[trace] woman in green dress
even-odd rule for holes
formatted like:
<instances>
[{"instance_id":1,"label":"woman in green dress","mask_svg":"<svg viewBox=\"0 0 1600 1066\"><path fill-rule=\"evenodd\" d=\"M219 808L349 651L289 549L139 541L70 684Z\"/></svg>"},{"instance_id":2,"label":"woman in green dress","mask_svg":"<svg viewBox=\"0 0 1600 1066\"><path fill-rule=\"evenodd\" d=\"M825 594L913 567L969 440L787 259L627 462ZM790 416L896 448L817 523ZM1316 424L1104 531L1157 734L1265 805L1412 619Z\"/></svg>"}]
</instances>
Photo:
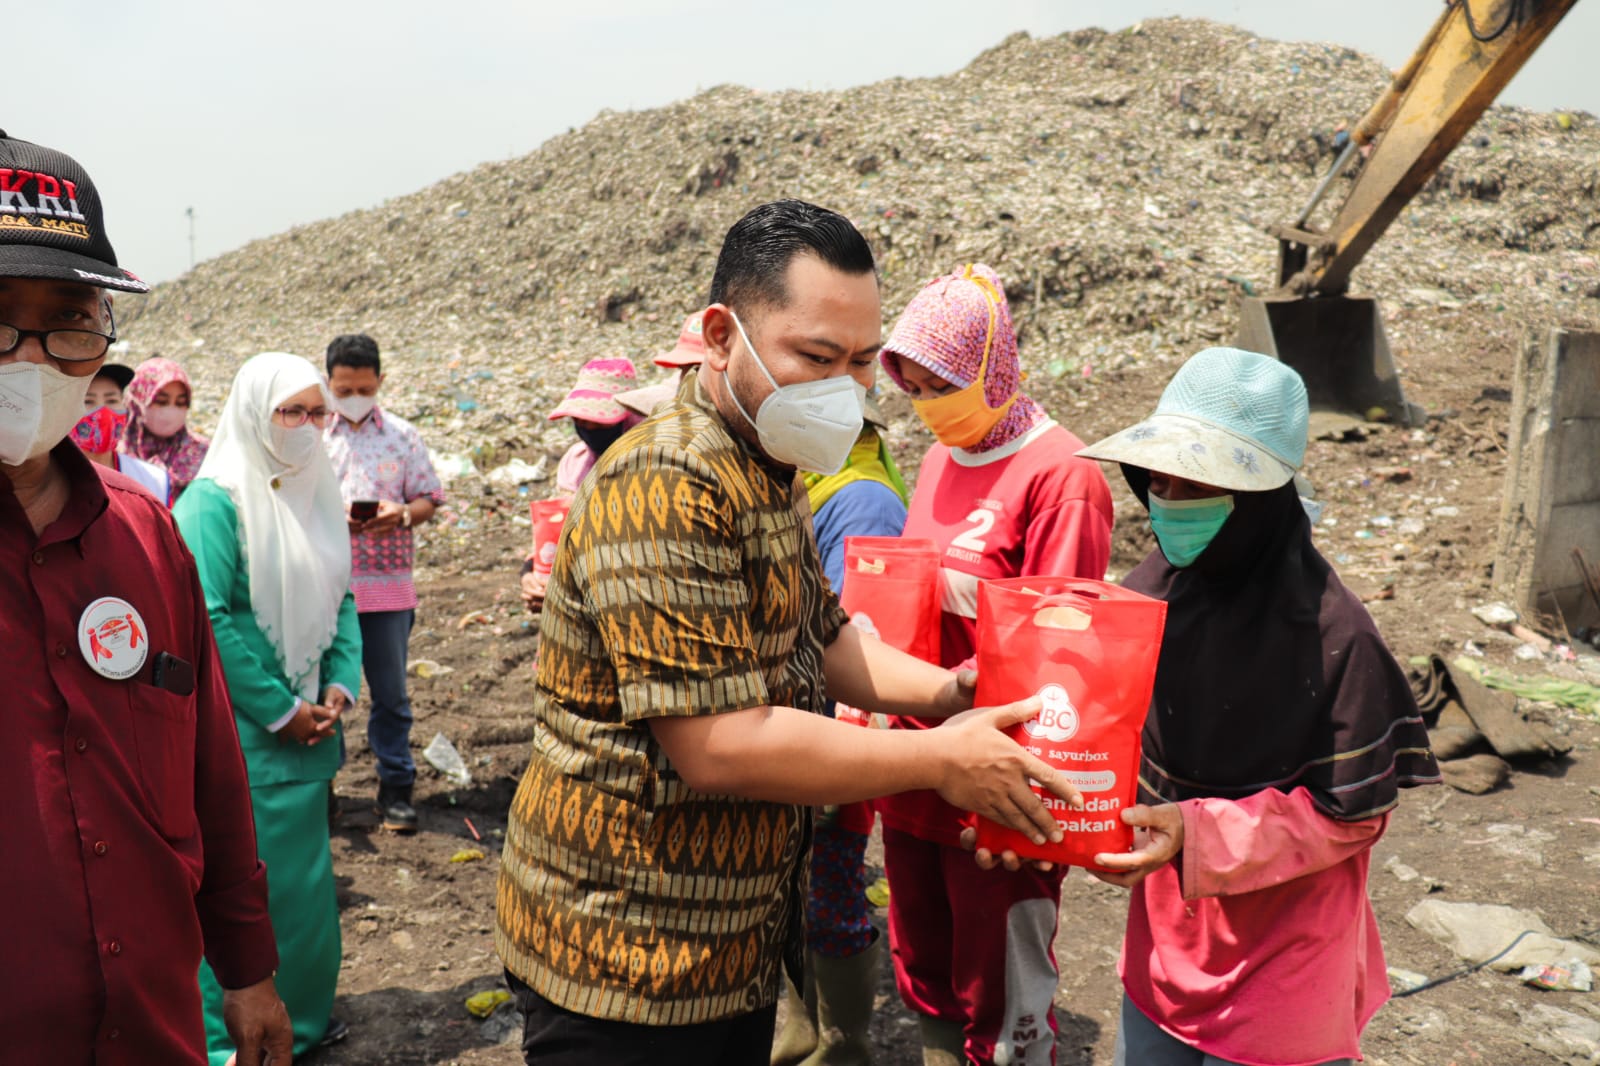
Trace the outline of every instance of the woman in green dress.
<instances>
[{"instance_id":1,"label":"woman in green dress","mask_svg":"<svg viewBox=\"0 0 1600 1066\"><path fill-rule=\"evenodd\" d=\"M333 401L313 364L288 353L263 353L247 361L238 371L210 450L194 481L173 509L177 524L196 559L249 773L259 852L268 869L269 905L280 956L277 984L293 1023L295 1056L345 1030L330 1017L342 954L327 818L327 791L340 759L339 716L353 700L360 681L361 643L350 589L350 544L336 478L320 439ZM222 1021L222 992L208 965L200 970L210 1062L222 1066L234 1051Z\"/></svg>"}]
</instances>

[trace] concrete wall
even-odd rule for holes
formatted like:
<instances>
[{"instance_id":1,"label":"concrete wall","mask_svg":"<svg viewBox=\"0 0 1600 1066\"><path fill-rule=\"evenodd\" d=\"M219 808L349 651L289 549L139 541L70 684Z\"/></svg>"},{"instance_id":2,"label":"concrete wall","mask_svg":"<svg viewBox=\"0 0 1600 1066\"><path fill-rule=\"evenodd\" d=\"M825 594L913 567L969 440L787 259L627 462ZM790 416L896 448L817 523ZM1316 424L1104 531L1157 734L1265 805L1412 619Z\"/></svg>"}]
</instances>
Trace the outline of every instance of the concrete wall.
<instances>
[{"instance_id":1,"label":"concrete wall","mask_svg":"<svg viewBox=\"0 0 1600 1066\"><path fill-rule=\"evenodd\" d=\"M1510 447L1502 507L1499 550L1494 569L1494 582L1519 610L1561 616L1569 630L1600 625L1600 612L1584 590L1571 550L1581 548L1592 566L1600 566L1600 332L1555 329L1526 345L1516 368L1510 430Z\"/></svg>"}]
</instances>

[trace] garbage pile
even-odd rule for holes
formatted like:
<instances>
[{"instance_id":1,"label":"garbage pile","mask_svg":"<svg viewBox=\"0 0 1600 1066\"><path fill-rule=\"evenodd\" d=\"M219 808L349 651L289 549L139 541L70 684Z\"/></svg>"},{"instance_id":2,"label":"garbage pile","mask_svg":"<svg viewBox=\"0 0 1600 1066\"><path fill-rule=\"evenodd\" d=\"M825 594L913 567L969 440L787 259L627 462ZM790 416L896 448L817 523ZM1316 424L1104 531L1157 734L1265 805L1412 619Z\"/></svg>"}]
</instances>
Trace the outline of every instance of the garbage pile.
<instances>
[{"instance_id":1,"label":"garbage pile","mask_svg":"<svg viewBox=\"0 0 1600 1066\"><path fill-rule=\"evenodd\" d=\"M751 204L785 195L812 199L850 215L875 245L888 321L926 279L968 260L986 260L1005 276L1035 394L1060 406L1092 396L1102 370L1174 359L1234 334L1236 295L1269 287L1277 248L1263 227L1293 217L1332 158L1336 126L1361 116L1389 79L1379 62L1339 45L1275 42L1208 21L1164 18L1114 33L1091 28L1041 40L1015 34L947 77L887 81L838 92L762 92L726 85L653 111L605 113L518 159L488 163L405 197L255 242L118 307L129 363L157 353L182 360L196 378L198 424L213 422L232 372L249 354L273 348L317 356L333 334L359 330L376 336L392 366L386 403L418 424L457 477L474 478L520 458L521 493L540 492L534 474L571 440L543 419L587 358L619 354L641 359L670 346L683 314L702 305L722 233ZM1462 315L1509 316L1540 322L1596 317L1600 295L1591 225L1600 191L1600 124L1589 114L1540 114L1500 106L1489 112L1357 271L1356 288L1384 294L1400 356ZM905 455L920 456L928 438L905 417Z\"/></svg>"}]
</instances>

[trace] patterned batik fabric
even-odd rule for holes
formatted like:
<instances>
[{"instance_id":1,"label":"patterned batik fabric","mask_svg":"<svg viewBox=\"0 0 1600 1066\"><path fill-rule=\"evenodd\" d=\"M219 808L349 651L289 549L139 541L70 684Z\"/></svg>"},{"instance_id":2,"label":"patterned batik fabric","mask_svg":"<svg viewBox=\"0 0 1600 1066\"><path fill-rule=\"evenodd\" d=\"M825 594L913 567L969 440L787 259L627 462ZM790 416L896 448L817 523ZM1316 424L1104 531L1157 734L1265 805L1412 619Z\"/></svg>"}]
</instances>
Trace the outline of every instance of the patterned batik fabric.
<instances>
[{"instance_id":1,"label":"patterned batik fabric","mask_svg":"<svg viewBox=\"0 0 1600 1066\"><path fill-rule=\"evenodd\" d=\"M776 1002L785 964L798 962L809 815L804 807L695 792L684 783L648 728L648 718L715 714L771 704L818 712L823 706L822 652L847 619L824 580L809 527L804 490L794 472L774 467L733 437L692 374L671 407L613 444L577 493L563 533L543 609L532 759L513 801L498 887L497 950L511 972L558 1006L593 1017L646 1024L692 1024L729 1018Z\"/></svg>"},{"instance_id":2,"label":"patterned batik fabric","mask_svg":"<svg viewBox=\"0 0 1600 1066\"><path fill-rule=\"evenodd\" d=\"M375 407L370 416L357 426L338 416L332 419L323 439L347 506L353 500L375 500L405 503L424 497L439 505L445 503L442 487L426 448L414 426L398 416ZM413 583L414 537L411 528L398 527L378 534L352 534L352 587L358 612L412 610L419 604Z\"/></svg>"}]
</instances>

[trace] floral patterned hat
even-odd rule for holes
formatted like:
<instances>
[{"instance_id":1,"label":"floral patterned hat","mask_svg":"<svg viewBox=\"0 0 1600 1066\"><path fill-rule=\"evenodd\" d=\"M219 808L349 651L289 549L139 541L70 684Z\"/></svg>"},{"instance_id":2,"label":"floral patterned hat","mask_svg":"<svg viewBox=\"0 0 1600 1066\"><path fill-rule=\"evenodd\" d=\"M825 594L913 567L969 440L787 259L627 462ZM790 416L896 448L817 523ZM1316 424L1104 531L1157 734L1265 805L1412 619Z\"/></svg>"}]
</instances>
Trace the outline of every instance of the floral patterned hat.
<instances>
[{"instance_id":1,"label":"floral patterned hat","mask_svg":"<svg viewBox=\"0 0 1600 1066\"><path fill-rule=\"evenodd\" d=\"M1078 452L1080 456L1134 466L1234 491L1268 491L1289 482L1304 461L1310 407L1303 381L1293 369L1270 357L1233 348L1209 348L1191 357L1167 385L1153 415Z\"/></svg>"},{"instance_id":2,"label":"floral patterned hat","mask_svg":"<svg viewBox=\"0 0 1600 1066\"><path fill-rule=\"evenodd\" d=\"M552 420L568 417L609 425L622 421L629 413L616 399L617 394L634 388L637 384L635 367L631 360L622 357L591 359L580 370L576 384L563 400L547 417Z\"/></svg>"}]
</instances>

